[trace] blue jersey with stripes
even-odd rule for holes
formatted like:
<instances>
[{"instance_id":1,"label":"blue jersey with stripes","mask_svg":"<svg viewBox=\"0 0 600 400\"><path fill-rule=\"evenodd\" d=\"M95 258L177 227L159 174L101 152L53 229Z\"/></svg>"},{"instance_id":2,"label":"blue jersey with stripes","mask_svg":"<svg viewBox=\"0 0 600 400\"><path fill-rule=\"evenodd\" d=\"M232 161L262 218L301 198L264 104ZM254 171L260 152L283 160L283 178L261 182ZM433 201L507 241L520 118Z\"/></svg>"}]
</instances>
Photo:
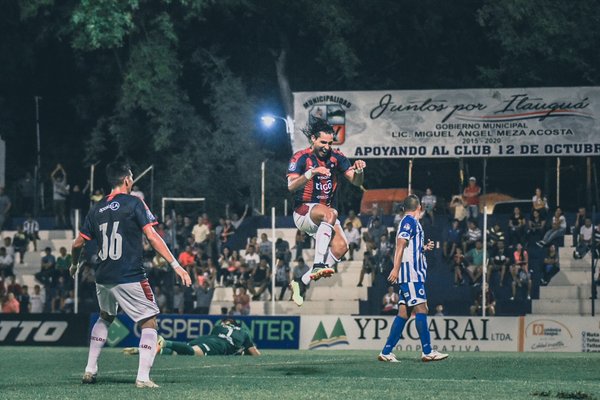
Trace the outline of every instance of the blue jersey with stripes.
<instances>
[{"instance_id":1,"label":"blue jersey with stripes","mask_svg":"<svg viewBox=\"0 0 600 400\"><path fill-rule=\"evenodd\" d=\"M398 281L399 283L418 282L425 282L427 269L426 259L423 253L424 239L424 234L422 226L414 216L410 215L406 215L400 222L397 237L407 241L407 245L404 250L400 270Z\"/></svg>"}]
</instances>

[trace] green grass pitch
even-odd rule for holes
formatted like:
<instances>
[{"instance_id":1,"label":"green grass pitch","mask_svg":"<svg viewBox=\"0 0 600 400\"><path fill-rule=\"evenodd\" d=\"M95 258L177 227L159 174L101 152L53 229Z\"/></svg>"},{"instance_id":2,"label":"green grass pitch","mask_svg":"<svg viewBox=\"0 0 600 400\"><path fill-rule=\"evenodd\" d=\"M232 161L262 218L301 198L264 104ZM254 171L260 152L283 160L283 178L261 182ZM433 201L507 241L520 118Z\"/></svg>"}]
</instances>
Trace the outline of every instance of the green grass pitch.
<instances>
[{"instance_id":1,"label":"green grass pitch","mask_svg":"<svg viewBox=\"0 0 600 400\"><path fill-rule=\"evenodd\" d=\"M398 353L401 362L394 364L378 362L375 351L264 351L262 357L211 357L157 356L151 376L153 380L160 385L160 389L138 389L134 387L138 357L124 355L117 349L104 349L101 359L97 385L80 385L80 379L87 360L87 348L0 347L0 399L139 399L240 399L417 399L551 399L555 398L600 399L600 354L528 353L453 353L448 360L434 363L422 363L417 359L418 353Z\"/></svg>"}]
</instances>

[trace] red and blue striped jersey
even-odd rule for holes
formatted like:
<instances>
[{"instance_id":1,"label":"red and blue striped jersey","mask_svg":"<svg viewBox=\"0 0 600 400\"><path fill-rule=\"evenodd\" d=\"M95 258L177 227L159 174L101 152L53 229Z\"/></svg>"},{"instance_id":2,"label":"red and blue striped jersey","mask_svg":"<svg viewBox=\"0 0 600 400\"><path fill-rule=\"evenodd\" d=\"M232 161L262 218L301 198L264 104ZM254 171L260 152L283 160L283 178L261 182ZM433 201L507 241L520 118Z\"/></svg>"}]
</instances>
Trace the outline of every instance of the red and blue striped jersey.
<instances>
[{"instance_id":1,"label":"red and blue striped jersey","mask_svg":"<svg viewBox=\"0 0 600 400\"><path fill-rule=\"evenodd\" d=\"M294 210L304 203L319 203L330 207L335 201L335 196L338 183L339 175L344 173L351 168L351 162L338 150L332 150L330 155L327 159L321 160L314 154L311 147L297 152L293 155L290 161L287 175L294 174L303 174L309 169L323 166L329 169L332 174L328 177L321 175L315 175L305 184L304 188L297 190L294 195Z\"/></svg>"},{"instance_id":2,"label":"red and blue striped jersey","mask_svg":"<svg viewBox=\"0 0 600 400\"><path fill-rule=\"evenodd\" d=\"M143 228L157 224L156 218L140 198L123 193L118 193L106 197L97 203L89 212L79 233L84 239L95 241L98 249L98 263L96 269L96 282L100 284L114 284L138 282L147 279L143 265Z\"/></svg>"}]
</instances>

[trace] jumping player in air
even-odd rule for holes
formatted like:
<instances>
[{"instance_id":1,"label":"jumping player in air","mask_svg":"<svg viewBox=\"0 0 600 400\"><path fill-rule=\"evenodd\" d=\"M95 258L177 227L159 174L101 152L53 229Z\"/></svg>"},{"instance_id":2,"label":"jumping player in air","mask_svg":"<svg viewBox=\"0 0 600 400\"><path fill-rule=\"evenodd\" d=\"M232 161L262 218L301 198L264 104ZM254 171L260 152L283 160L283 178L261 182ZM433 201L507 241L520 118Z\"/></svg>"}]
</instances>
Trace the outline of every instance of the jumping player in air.
<instances>
[{"instance_id":1,"label":"jumping player in air","mask_svg":"<svg viewBox=\"0 0 600 400\"><path fill-rule=\"evenodd\" d=\"M158 341L160 349L158 354L165 355L172 355L170 354L197 356L230 355L247 355L258 356L261 354L253 342L249 331L232 319L226 319L214 325L210 334L205 336L201 336L188 342L167 341L160 336ZM122 351L127 354L136 354L139 352L138 348L130 347Z\"/></svg>"},{"instance_id":2,"label":"jumping player in air","mask_svg":"<svg viewBox=\"0 0 600 400\"><path fill-rule=\"evenodd\" d=\"M422 213L419 198L414 195L409 195L404 201L405 215L399 224L393 264L393 268L388 277L389 283L399 283L399 311L393 322L386 344L378 357L378 361L389 362L399 362L392 351L401 337L402 332L413 308L416 314L415 320L422 347L422 353L421 358L423 362L445 360L449 356L432 349L427 319L428 312L425 285L427 270L427 265L424 251L433 249L435 243L430 240L424 246L424 233L421 225L418 220Z\"/></svg>"},{"instance_id":3,"label":"jumping player in air","mask_svg":"<svg viewBox=\"0 0 600 400\"><path fill-rule=\"evenodd\" d=\"M290 285L294 302L299 306L303 304L305 290L310 281L330 276L335 272L334 267L348 250L348 245L336 211L333 207L340 174L358 188L363 184L364 176L363 171L367 164L362 160L356 160L353 165L340 151L332 149L334 138L334 128L321 119L313 119L304 132L309 139L311 146L294 154L291 159L288 169L288 190L294 194L294 220L298 229L315 238L315 254L313 267L300 279L295 279Z\"/></svg>"},{"instance_id":4,"label":"jumping player in air","mask_svg":"<svg viewBox=\"0 0 600 400\"><path fill-rule=\"evenodd\" d=\"M157 347L157 327L156 316L159 310L142 264L142 234L144 234L155 251L169 262L175 272L186 286L191 286L190 276L179 264L153 226L157 223L156 219L142 200L130 194L133 184L133 177L129 165L123 162L114 162L107 166L107 178L113 188L110 194L94 205L87 215L79 235L74 241L72 247L73 264L70 268L71 275L75 275L82 249L86 241L95 241L97 245L99 263L96 269L96 289L100 311L100 316L92 328L88 360L82 380L86 384L95 384L98 369L97 362L107 337L109 328L117 313L118 307L122 308L127 315L139 325L141 332L139 347L139 365L135 386L142 388L154 388L158 387L149 377Z\"/></svg>"}]
</instances>

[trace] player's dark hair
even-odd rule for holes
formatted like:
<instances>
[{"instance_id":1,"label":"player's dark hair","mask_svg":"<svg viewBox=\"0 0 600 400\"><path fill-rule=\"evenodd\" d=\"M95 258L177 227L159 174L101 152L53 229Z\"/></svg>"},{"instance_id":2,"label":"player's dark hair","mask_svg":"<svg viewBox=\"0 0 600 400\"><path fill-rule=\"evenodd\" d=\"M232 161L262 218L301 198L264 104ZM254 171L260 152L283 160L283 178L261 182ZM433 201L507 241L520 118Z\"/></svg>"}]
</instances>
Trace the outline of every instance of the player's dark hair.
<instances>
[{"instance_id":1,"label":"player's dark hair","mask_svg":"<svg viewBox=\"0 0 600 400\"><path fill-rule=\"evenodd\" d=\"M420 201L417 195L412 194L405 198L403 203L404 205L404 210L409 212L417 210L420 204Z\"/></svg>"},{"instance_id":2,"label":"player's dark hair","mask_svg":"<svg viewBox=\"0 0 600 400\"><path fill-rule=\"evenodd\" d=\"M107 179L112 188L119 186L123 184L125 178L129 175L131 171L131 167L126 161L117 160L107 165L106 170Z\"/></svg>"},{"instance_id":3,"label":"player's dark hair","mask_svg":"<svg viewBox=\"0 0 600 400\"><path fill-rule=\"evenodd\" d=\"M229 325L240 326L240 324L235 320L231 318L227 318L221 321L222 324Z\"/></svg>"},{"instance_id":4,"label":"player's dark hair","mask_svg":"<svg viewBox=\"0 0 600 400\"><path fill-rule=\"evenodd\" d=\"M317 138L320 136L320 132L324 132L330 134L334 134L335 132L332 126L327 123L324 119L313 117L311 117L306 127L302 131L306 137L310 140L313 136Z\"/></svg>"}]
</instances>

